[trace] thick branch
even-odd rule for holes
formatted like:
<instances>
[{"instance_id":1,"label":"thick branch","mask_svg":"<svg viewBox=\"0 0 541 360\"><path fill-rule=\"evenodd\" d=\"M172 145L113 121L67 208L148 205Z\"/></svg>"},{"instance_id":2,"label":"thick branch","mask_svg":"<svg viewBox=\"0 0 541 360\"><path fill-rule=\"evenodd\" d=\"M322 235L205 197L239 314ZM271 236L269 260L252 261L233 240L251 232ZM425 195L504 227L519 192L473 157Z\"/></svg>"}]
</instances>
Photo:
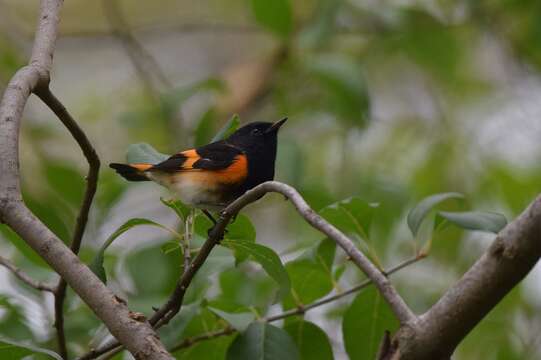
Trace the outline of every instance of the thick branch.
<instances>
[{"instance_id":1,"label":"thick branch","mask_svg":"<svg viewBox=\"0 0 541 360\"><path fill-rule=\"evenodd\" d=\"M41 282L37 281L33 279L21 269L17 267L11 262L5 258L0 256L0 265L8 269L20 280L29 286L42 291L54 292L55 288L54 286Z\"/></svg>"},{"instance_id":2,"label":"thick branch","mask_svg":"<svg viewBox=\"0 0 541 360\"><path fill-rule=\"evenodd\" d=\"M419 318L417 329L413 330L405 327L395 337L398 347L397 353L401 354L400 359L449 359L456 347L479 322L501 301L504 296L526 276L541 257L541 196L539 196L518 218L504 228L490 247L464 275L461 279L446 292L435 305Z\"/></svg>"},{"instance_id":3,"label":"thick branch","mask_svg":"<svg viewBox=\"0 0 541 360\"><path fill-rule=\"evenodd\" d=\"M125 305L117 301L114 295L45 225L30 212L23 202L20 190L19 175L18 139L21 116L27 100L32 91L47 88L49 81L49 72L51 67L62 0L41 0L40 19L35 38L30 64L17 72L10 82L0 103L0 219L8 225L40 255L77 293L106 325L114 336L120 340L136 358L155 359L171 359L151 327L137 317L132 318L131 313Z\"/></svg>"},{"instance_id":4,"label":"thick branch","mask_svg":"<svg viewBox=\"0 0 541 360\"><path fill-rule=\"evenodd\" d=\"M100 162L99 158L94 148L84 132L62 104L54 95L48 86L38 88L35 92L40 98L57 116L66 127L77 142L81 149L89 165L89 169L86 178L87 184L83 200L76 222L75 228L70 247L75 254L79 252L83 236L86 226L91 205L96 192L99 172ZM68 356L64 330L64 322L63 309L66 293L66 281L61 277L55 292L55 326L57 330L57 335L59 351L60 354L65 360Z\"/></svg>"}]
</instances>

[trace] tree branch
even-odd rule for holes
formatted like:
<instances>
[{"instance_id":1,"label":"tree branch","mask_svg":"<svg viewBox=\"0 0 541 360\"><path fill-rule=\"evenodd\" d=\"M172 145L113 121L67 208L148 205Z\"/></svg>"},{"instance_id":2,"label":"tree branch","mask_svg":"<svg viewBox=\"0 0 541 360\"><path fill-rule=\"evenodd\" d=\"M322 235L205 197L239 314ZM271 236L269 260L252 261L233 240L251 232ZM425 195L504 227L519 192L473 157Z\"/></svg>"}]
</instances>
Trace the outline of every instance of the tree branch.
<instances>
[{"instance_id":1,"label":"tree branch","mask_svg":"<svg viewBox=\"0 0 541 360\"><path fill-rule=\"evenodd\" d=\"M449 359L456 347L479 322L499 303L504 296L526 276L541 257L541 196L539 196L520 216L504 228L490 247L464 275L461 279L448 290L427 312L420 316L416 329L404 327L397 333L394 340L396 353L400 354L400 359Z\"/></svg>"},{"instance_id":2,"label":"tree branch","mask_svg":"<svg viewBox=\"0 0 541 360\"><path fill-rule=\"evenodd\" d=\"M269 322L273 322L294 316L302 315L311 310L320 306L333 302L360 291L373 283L370 279L366 279L366 280L351 288L338 294L328 296L312 303L299 308L292 309L279 314L263 318L262 321ZM212 339L218 337L228 335L236 332L236 330L229 326L222 329L202 334L192 337L184 339L184 340L170 349L171 353L181 349L189 347L199 342ZM421 255L407 260L385 271L389 275L397 272L406 267L424 258L426 255Z\"/></svg>"},{"instance_id":3,"label":"tree branch","mask_svg":"<svg viewBox=\"0 0 541 360\"><path fill-rule=\"evenodd\" d=\"M255 201L268 192L276 192L283 195L292 202L298 212L310 225L326 235L337 243L351 258L354 263L365 273L368 278L372 280L394 313L402 324L413 322L416 320L416 316L409 308L384 275L368 259L365 255L360 252L352 241L339 230L320 216L313 210L309 206L298 192L290 186L285 184L273 181L269 181L255 187L236 200L225 209L221 222L232 217L240 211L245 206Z\"/></svg>"},{"instance_id":4,"label":"tree branch","mask_svg":"<svg viewBox=\"0 0 541 360\"><path fill-rule=\"evenodd\" d=\"M40 18L36 33L30 64L19 70L11 80L0 103L0 219L8 225L44 259L77 293L106 325L114 336L118 338L136 358L147 359L172 359L149 325L131 313L124 304L115 299L114 295L43 223L33 215L23 202L20 187L18 145L21 117L28 98L33 91L39 91L48 87L54 49L58 29L59 15L62 4L62 0L42 0L40 7Z\"/></svg>"},{"instance_id":5,"label":"tree branch","mask_svg":"<svg viewBox=\"0 0 541 360\"><path fill-rule=\"evenodd\" d=\"M37 281L33 279L21 269L15 266L12 262L5 258L0 256L0 265L3 266L9 270L20 280L31 287L37 290L50 292L54 293L55 287L52 285Z\"/></svg>"},{"instance_id":6,"label":"tree branch","mask_svg":"<svg viewBox=\"0 0 541 360\"><path fill-rule=\"evenodd\" d=\"M57 116L66 127L77 142L81 149L89 165L89 169L86 178L87 184L82 204L76 222L75 228L70 247L75 254L79 252L83 236L86 226L91 205L96 192L100 165L100 160L94 148L84 132L62 104L54 95L48 86L36 89L35 93ZM55 327L57 331L58 346L60 355L65 359L68 357L64 329L64 322L63 309L66 293L66 281L60 277L55 293Z\"/></svg>"}]
</instances>

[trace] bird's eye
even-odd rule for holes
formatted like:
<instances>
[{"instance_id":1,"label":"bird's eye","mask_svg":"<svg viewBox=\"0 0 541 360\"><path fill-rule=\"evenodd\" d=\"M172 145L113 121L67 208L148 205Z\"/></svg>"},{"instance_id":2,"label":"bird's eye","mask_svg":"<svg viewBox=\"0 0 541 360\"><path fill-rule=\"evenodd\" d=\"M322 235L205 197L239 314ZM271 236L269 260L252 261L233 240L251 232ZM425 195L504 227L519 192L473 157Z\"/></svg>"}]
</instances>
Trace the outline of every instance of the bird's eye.
<instances>
[{"instance_id":1,"label":"bird's eye","mask_svg":"<svg viewBox=\"0 0 541 360\"><path fill-rule=\"evenodd\" d=\"M257 128L256 128L254 129L253 129L251 133L256 136L261 134L261 130Z\"/></svg>"}]
</instances>

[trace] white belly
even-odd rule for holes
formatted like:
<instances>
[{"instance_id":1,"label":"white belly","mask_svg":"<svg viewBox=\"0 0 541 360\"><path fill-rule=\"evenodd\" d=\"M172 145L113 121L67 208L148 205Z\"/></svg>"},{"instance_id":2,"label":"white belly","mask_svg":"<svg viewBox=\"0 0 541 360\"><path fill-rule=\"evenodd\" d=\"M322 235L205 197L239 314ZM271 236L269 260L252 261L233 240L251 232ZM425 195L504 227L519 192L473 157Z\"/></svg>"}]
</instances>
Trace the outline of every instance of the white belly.
<instances>
[{"instance_id":1,"label":"white belly","mask_svg":"<svg viewBox=\"0 0 541 360\"><path fill-rule=\"evenodd\" d=\"M223 209L226 204L221 203L216 191L217 186L207 181L207 174L196 172L184 172L174 175L168 174L148 173L148 177L152 180L167 188L171 191L186 205L193 207L205 209L218 210Z\"/></svg>"}]
</instances>

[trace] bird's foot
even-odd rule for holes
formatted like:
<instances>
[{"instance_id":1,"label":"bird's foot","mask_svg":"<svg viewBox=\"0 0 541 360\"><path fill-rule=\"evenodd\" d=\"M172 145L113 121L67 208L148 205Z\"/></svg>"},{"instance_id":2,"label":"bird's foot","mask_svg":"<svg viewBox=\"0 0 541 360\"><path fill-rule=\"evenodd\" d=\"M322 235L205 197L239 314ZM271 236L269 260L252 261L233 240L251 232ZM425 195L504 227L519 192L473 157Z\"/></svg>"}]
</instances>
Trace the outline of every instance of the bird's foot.
<instances>
[{"instance_id":1,"label":"bird's foot","mask_svg":"<svg viewBox=\"0 0 541 360\"><path fill-rule=\"evenodd\" d=\"M213 226L207 230L207 232L208 238L215 237L217 236L216 232L215 234L215 229L217 225L215 225ZM227 229L223 229L225 230L221 233L219 235L218 233L218 238L216 242L219 244L223 239L225 234L227 234L228 230Z\"/></svg>"}]
</instances>

